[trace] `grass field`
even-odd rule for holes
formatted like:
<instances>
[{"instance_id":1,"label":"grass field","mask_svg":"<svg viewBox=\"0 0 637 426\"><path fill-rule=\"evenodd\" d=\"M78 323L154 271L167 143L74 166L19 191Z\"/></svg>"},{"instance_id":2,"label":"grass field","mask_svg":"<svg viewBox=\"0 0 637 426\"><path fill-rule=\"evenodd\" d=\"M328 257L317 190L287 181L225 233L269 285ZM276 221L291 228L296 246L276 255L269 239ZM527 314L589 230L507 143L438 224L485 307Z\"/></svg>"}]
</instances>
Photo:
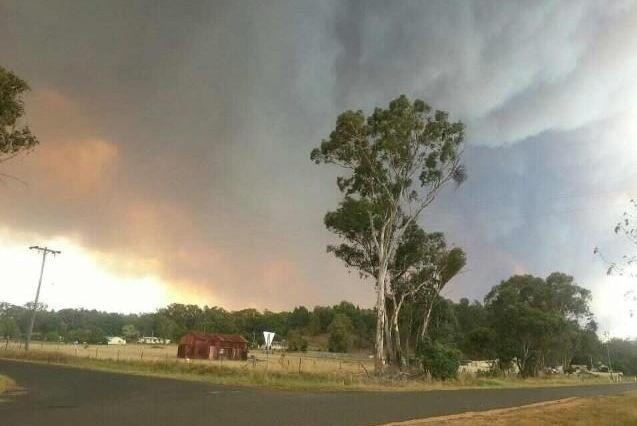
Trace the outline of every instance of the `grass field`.
<instances>
[{"instance_id":1,"label":"grass field","mask_svg":"<svg viewBox=\"0 0 637 426\"><path fill-rule=\"evenodd\" d=\"M247 366L254 370L265 370L281 372L293 372L328 373L336 372L360 374L373 370L373 362L368 357L345 354L332 354L328 352L319 352L295 353L279 352L268 354L259 350L251 350L249 355L254 357L254 361L237 361L191 360L192 363L243 369ZM141 344L113 345L87 345L59 344L36 342L31 345L32 349L39 351L60 353L78 358L123 361L160 361L165 363L176 361L177 344L163 345L145 345ZM10 342L0 345L0 351L22 351L22 343Z\"/></svg>"},{"instance_id":2,"label":"grass field","mask_svg":"<svg viewBox=\"0 0 637 426\"><path fill-rule=\"evenodd\" d=\"M11 389L15 386L15 382L11 379L5 376L1 375L0 376L0 394L4 393L6 391Z\"/></svg>"},{"instance_id":3,"label":"grass field","mask_svg":"<svg viewBox=\"0 0 637 426\"><path fill-rule=\"evenodd\" d=\"M0 357L6 358L67 365L76 367L209 382L219 384L258 386L295 390L422 390L491 387L530 387L587 384L606 384L609 380L594 378L582 378L562 376L530 379L508 378L480 378L463 374L457 379L444 382L421 379L374 377L371 360L360 356L340 355L325 353L290 353L266 354L260 351L251 351L250 356L254 355L254 360L242 361L221 361L193 360L189 362L176 358L176 345L154 346L149 345L99 346L58 345L35 342L27 354L19 344L0 345Z\"/></svg>"},{"instance_id":4,"label":"grass field","mask_svg":"<svg viewBox=\"0 0 637 426\"><path fill-rule=\"evenodd\" d=\"M511 409L495 410L479 413L467 413L459 415L397 423L392 423L391 426L458 426L462 425L483 426L535 426L539 425L570 426L596 426L600 425L621 426L637 425L637 393L630 393L619 396L596 397L586 398L572 398L562 401L536 404L529 406Z\"/></svg>"}]
</instances>

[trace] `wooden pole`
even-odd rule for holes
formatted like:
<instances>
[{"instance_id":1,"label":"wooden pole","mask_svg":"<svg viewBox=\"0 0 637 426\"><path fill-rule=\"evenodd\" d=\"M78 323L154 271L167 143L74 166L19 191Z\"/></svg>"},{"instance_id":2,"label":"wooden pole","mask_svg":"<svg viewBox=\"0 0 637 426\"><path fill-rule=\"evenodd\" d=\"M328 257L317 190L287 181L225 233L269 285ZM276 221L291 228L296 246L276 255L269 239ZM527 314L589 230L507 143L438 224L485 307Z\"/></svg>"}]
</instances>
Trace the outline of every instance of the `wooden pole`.
<instances>
[{"instance_id":1,"label":"wooden pole","mask_svg":"<svg viewBox=\"0 0 637 426\"><path fill-rule=\"evenodd\" d=\"M34 326L38 303L41 287L42 282L45 263L48 250L47 248L41 249L38 247L31 247L31 249L35 249L42 250L42 258L40 274L34 304L32 308L32 312L27 332L25 344L25 351L29 350L30 341L31 339Z\"/></svg>"}]
</instances>

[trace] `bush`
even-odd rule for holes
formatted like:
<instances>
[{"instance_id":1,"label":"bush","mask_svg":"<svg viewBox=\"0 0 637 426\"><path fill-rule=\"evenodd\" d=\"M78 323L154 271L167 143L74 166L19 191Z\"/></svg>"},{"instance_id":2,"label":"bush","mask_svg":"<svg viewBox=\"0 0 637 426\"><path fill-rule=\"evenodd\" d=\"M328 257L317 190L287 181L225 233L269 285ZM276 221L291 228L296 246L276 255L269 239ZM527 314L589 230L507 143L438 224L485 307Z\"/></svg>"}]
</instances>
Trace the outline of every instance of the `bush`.
<instances>
[{"instance_id":1,"label":"bush","mask_svg":"<svg viewBox=\"0 0 637 426\"><path fill-rule=\"evenodd\" d=\"M437 342L427 342L418 346L417 355L425 372L429 373L434 379L446 380L456 378L459 367L461 362L462 356L461 352L456 349L444 345Z\"/></svg>"},{"instance_id":2,"label":"bush","mask_svg":"<svg viewBox=\"0 0 637 426\"><path fill-rule=\"evenodd\" d=\"M43 337L44 342L45 341L54 342L59 342L60 340L60 336L57 331L49 331L51 332L47 332Z\"/></svg>"},{"instance_id":3,"label":"bush","mask_svg":"<svg viewBox=\"0 0 637 426\"><path fill-rule=\"evenodd\" d=\"M340 313L335 315L333 320L327 329L330 333L328 341L328 348L330 352L335 352L344 353L348 352L352 344L353 332L353 326L349 317Z\"/></svg>"},{"instance_id":4,"label":"bush","mask_svg":"<svg viewBox=\"0 0 637 426\"><path fill-rule=\"evenodd\" d=\"M307 349L308 343L306 339L302 336L298 330L290 330L287 335L288 345L288 351L298 352L299 351L305 352Z\"/></svg>"}]
</instances>

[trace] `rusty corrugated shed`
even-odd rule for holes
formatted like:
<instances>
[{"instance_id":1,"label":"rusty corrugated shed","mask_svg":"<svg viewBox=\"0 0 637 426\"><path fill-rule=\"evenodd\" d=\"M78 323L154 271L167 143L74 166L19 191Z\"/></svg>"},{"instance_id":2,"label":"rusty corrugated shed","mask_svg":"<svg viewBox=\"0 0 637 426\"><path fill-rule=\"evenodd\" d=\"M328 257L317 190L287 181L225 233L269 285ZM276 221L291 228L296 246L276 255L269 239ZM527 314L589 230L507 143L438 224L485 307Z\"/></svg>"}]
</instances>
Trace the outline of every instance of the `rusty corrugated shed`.
<instances>
[{"instance_id":1,"label":"rusty corrugated shed","mask_svg":"<svg viewBox=\"0 0 637 426\"><path fill-rule=\"evenodd\" d=\"M247 359L247 341L243 336L231 334L211 333L205 333L194 331L190 331L183 336L180 340L178 348L178 357L182 358L205 359L222 359L243 360Z\"/></svg>"}]
</instances>

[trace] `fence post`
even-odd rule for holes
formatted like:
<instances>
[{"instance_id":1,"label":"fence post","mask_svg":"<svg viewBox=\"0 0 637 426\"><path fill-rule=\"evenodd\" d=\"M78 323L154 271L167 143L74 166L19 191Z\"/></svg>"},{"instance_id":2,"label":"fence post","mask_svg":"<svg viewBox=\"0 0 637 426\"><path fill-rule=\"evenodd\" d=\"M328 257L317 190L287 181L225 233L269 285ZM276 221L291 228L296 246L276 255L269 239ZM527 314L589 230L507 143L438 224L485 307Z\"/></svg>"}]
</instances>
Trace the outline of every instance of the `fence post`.
<instances>
[{"instance_id":1,"label":"fence post","mask_svg":"<svg viewBox=\"0 0 637 426\"><path fill-rule=\"evenodd\" d=\"M299 365L298 370L299 374L301 374L302 360L301 356L300 358L299 356Z\"/></svg>"}]
</instances>

